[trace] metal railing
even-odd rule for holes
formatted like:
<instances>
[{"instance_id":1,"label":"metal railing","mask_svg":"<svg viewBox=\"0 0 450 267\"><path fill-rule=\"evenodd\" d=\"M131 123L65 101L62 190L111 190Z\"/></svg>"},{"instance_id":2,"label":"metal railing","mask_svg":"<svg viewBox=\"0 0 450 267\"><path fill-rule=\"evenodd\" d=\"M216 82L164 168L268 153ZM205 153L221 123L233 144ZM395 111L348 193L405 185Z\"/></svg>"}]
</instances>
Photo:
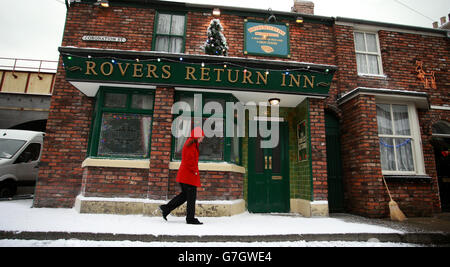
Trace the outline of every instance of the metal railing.
<instances>
[{"instance_id":1,"label":"metal railing","mask_svg":"<svg viewBox=\"0 0 450 267\"><path fill-rule=\"evenodd\" d=\"M47 73L56 73L58 64L58 61L48 60L23 59L19 58L12 58L0 57L0 70L12 71L13 72L18 71L35 72L42 73L40 72Z\"/></svg>"}]
</instances>

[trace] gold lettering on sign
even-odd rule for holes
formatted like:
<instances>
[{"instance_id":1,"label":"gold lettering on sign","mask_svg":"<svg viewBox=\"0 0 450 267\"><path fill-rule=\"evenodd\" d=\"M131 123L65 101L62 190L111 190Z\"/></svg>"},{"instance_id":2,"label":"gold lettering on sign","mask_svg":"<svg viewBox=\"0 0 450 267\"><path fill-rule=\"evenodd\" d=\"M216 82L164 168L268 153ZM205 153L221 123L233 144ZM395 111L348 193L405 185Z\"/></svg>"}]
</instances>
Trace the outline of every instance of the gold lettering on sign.
<instances>
[{"instance_id":1,"label":"gold lettering on sign","mask_svg":"<svg viewBox=\"0 0 450 267\"><path fill-rule=\"evenodd\" d=\"M125 70L124 68L123 70L122 63L118 63L119 69L121 73L122 76L125 76L127 70L130 64L131 63L126 63Z\"/></svg>"},{"instance_id":2,"label":"gold lettering on sign","mask_svg":"<svg viewBox=\"0 0 450 267\"><path fill-rule=\"evenodd\" d=\"M92 74L96 76L98 75L95 71L95 69L96 63L92 61L86 61L86 71L85 75L91 75L91 71L92 73Z\"/></svg>"},{"instance_id":3,"label":"gold lettering on sign","mask_svg":"<svg viewBox=\"0 0 450 267\"><path fill-rule=\"evenodd\" d=\"M315 88L314 87L315 76L311 76L312 80L312 81L307 77L309 76L303 75L305 81L304 84L303 88L307 88L307 83L309 84L311 88Z\"/></svg>"},{"instance_id":4,"label":"gold lettering on sign","mask_svg":"<svg viewBox=\"0 0 450 267\"><path fill-rule=\"evenodd\" d=\"M135 78L139 78L143 77L143 64L133 64L134 69L133 76L131 76Z\"/></svg>"},{"instance_id":5,"label":"gold lettering on sign","mask_svg":"<svg viewBox=\"0 0 450 267\"><path fill-rule=\"evenodd\" d=\"M257 83L255 84L261 84L260 81L262 80L265 85L267 85L268 77L268 73L266 72L264 77L258 70L257 72L256 72L258 76L257 79Z\"/></svg>"},{"instance_id":6,"label":"gold lettering on sign","mask_svg":"<svg viewBox=\"0 0 450 267\"><path fill-rule=\"evenodd\" d=\"M156 74L156 72L157 66L152 64L147 64L147 76L145 77L150 78L152 78L152 76L157 79L160 77Z\"/></svg>"},{"instance_id":7,"label":"gold lettering on sign","mask_svg":"<svg viewBox=\"0 0 450 267\"><path fill-rule=\"evenodd\" d=\"M112 63L108 62L105 62L101 64L100 69L101 73L105 76L109 76L111 75L113 71L113 67ZM109 66L109 72L107 72L105 71L105 67L106 65Z\"/></svg>"},{"instance_id":8,"label":"gold lettering on sign","mask_svg":"<svg viewBox=\"0 0 450 267\"><path fill-rule=\"evenodd\" d=\"M217 77L216 82L220 82L222 81L221 79L221 75L224 71L224 69L214 69L215 73L216 71Z\"/></svg>"},{"instance_id":9,"label":"gold lettering on sign","mask_svg":"<svg viewBox=\"0 0 450 267\"><path fill-rule=\"evenodd\" d=\"M162 70L164 74L162 74L162 78L165 79L169 79L171 76L170 68L172 68L168 65L164 65L162 68Z\"/></svg>"},{"instance_id":10,"label":"gold lettering on sign","mask_svg":"<svg viewBox=\"0 0 450 267\"><path fill-rule=\"evenodd\" d=\"M201 68L201 76L200 80L203 81L210 81L210 75L209 77L210 69L208 68Z\"/></svg>"},{"instance_id":11,"label":"gold lettering on sign","mask_svg":"<svg viewBox=\"0 0 450 267\"><path fill-rule=\"evenodd\" d=\"M253 84L254 82L250 79L252 75L252 72L247 70L248 71L244 71L243 78L243 79L242 83L245 84L250 83L248 84Z\"/></svg>"},{"instance_id":12,"label":"gold lettering on sign","mask_svg":"<svg viewBox=\"0 0 450 267\"><path fill-rule=\"evenodd\" d=\"M294 82L297 87L300 87L300 75L297 75L297 80L293 74L290 74L290 82L289 87L293 87L294 86L293 83Z\"/></svg>"},{"instance_id":13,"label":"gold lettering on sign","mask_svg":"<svg viewBox=\"0 0 450 267\"><path fill-rule=\"evenodd\" d=\"M282 76L282 81L281 86L285 87L286 85L286 74L283 73Z\"/></svg>"},{"instance_id":14,"label":"gold lettering on sign","mask_svg":"<svg viewBox=\"0 0 450 267\"><path fill-rule=\"evenodd\" d=\"M186 67L186 76L185 80L197 80L195 76L194 77L195 69L194 67Z\"/></svg>"},{"instance_id":15,"label":"gold lettering on sign","mask_svg":"<svg viewBox=\"0 0 450 267\"><path fill-rule=\"evenodd\" d=\"M235 70L236 76L235 74L235 78L233 81L231 78L231 74L232 70L230 69L228 69L228 81L231 83L236 83L238 81L239 77L239 70Z\"/></svg>"}]
</instances>

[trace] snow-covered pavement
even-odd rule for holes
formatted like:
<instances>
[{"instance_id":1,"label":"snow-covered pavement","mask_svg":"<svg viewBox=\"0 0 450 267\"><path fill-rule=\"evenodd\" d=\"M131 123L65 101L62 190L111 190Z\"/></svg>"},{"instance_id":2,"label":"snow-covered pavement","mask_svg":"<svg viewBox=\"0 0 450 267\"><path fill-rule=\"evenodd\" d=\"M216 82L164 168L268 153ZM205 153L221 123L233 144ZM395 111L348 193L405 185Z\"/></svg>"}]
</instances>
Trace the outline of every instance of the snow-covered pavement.
<instances>
[{"instance_id":1,"label":"snow-covered pavement","mask_svg":"<svg viewBox=\"0 0 450 267\"><path fill-rule=\"evenodd\" d=\"M220 235L231 236L285 235L308 234L334 234L357 233L403 233L399 230L382 226L350 222L335 218L308 218L278 214L256 214L246 213L229 217L199 218L205 225L187 225L184 218L169 215L167 223L160 217L150 217L139 215L114 215L92 214L81 214L72 209L32 208L32 200L0 201L0 231L56 232L112 233L117 234L124 234L169 235L174 236L179 235L216 236Z\"/></svg>"},{"instance_id":2,"label":"snow-covered pavement","mask_svg":"<svg viewBox=\"0 0 450 267\"><path fill-rule=\"evenodd\" d=\"M243 242L195 242L191 243L179 242L151 242L129 241L90 241L69 239L71 240L0 240L0 247L239 247L243 248L250 247L422 247L422 245L404 243L384 242L375 242L371 241L365 242L325 241L318 242L316 241L309 242L305 241L283 242L253 242L249 243Z\"/></svg>"}]
</instances>

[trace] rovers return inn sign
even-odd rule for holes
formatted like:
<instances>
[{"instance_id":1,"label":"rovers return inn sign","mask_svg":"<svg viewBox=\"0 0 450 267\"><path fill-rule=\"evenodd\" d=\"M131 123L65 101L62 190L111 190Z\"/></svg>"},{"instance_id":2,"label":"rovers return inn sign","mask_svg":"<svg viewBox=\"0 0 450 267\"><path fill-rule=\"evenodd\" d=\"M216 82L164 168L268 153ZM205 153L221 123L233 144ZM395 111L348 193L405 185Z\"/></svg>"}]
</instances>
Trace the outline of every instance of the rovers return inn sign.
<instances>
[{"instance_id":1,"label":"rovers return inn sign","mask_svg":"<svg viewBox=\"0 0 450 267\"><path fill-rule=\"evenodd\" d=\"M244 26L245 37L244 54L259 55L265 56L290 57L289 50L289 24L269 24L258 22L252 22L246 20Z\"/></svg>"},{"instance_id":2,"label":"rovers return inn sign","mask_svg":"<svg viewBox=\"0 0 450 267\"><path fill-rule=\"evenodd\" d=\"M238 89L250 91L326 96L328 94L334 71L286 70L269 70L230 66L223 64L199 64L189 63L179 60L156 59L139 61L133 60L106 58L88 58L71 55L63 55L64 66L67 80L71 81L90 82L122 82L130 84L143 84L196 87L224 89Z\"/></svg>"}]
</instances>

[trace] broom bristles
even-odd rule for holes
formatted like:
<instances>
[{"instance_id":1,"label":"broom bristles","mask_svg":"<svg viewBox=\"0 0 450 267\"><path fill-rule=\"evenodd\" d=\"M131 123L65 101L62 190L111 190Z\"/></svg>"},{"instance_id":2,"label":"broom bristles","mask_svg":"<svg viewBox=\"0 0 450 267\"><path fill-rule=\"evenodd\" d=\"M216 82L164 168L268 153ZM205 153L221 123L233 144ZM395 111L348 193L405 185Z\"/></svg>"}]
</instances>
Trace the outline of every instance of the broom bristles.
<instances>
[{"instance_id":1,"label":"broom bristles","mask_svg":"<svg viewBox=\"0 0 450 267\"><path fill-rule=\"evenodd\" d=\"M395 201L391 200L389 203L390 214L391 220L398 221L403 221L407 218L406 217L402 211L400 209L398 205Z\"/></svg>"}]
</instances>

